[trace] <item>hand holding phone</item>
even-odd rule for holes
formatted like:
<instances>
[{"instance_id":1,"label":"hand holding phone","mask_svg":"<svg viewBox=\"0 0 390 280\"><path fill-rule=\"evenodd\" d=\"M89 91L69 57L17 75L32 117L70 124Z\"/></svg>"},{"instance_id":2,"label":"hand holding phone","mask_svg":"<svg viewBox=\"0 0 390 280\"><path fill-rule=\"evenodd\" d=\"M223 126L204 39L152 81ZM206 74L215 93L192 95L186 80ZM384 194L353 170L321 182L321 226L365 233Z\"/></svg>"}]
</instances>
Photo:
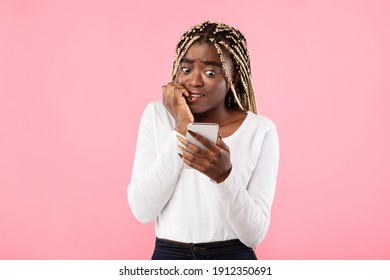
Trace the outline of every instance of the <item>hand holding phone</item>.
<instances>
[{"instance_id":1,"label":"hand holding phone","mask_svg":"<svg viewBox=\"0 0 390 280\"><path fill-rule=\"evenodd\" d=\"M204 137L216 145L217 141L218 133L219 129L219 125L215 123L189 123L187 126L187 133L186 135L187 141L204 150L207 150L207 147L206 147L192 136L188 131L192 131Z\"/></svg>"},{"instance_id":2,"label":"hand holding phone","mask_svg":"<svg viewBox=\"0 0 390 280\"><path fill-rule=\"evenodd\" d=\"M217 124L199 123L190 123L187 127L187 139L177 136L178 140L182 143L181 152L182 152L181 157L183 159L185 168L193 168L209 177L211 179L218 183L222 182L229 176L232 166L230 159L230 150L229 148L218 134L219 127ZM191 135L190 130L197 134Z\"/></svg>"}]
</instances>

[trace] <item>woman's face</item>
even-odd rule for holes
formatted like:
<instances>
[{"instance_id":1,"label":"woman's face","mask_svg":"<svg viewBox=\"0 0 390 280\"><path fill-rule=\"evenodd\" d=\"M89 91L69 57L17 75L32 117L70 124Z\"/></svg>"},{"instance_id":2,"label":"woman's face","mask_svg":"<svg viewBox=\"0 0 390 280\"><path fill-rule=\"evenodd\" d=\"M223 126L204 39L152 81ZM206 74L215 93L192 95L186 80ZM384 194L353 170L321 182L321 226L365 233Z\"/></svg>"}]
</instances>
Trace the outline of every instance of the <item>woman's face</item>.
<instances>
[{"instance_id":1,"label":"woman's face","mask_svg":"<svg viewBox=\"0 0 390 280\"><path fill-rule=\"evenodd\" d=\"M229 88L221 62L217 51L214 45L205 43L194 43L183 57L179 66L177 77L177 82L181 83L187 90L190 95L190 97L186 99L192 113L204 113L213 110L217 112L219 109L225 110L225 105L224 100ZM225 64L231 77L233 77L233 63L231 57L224 53Z\"/></svg>"}]
</instances>

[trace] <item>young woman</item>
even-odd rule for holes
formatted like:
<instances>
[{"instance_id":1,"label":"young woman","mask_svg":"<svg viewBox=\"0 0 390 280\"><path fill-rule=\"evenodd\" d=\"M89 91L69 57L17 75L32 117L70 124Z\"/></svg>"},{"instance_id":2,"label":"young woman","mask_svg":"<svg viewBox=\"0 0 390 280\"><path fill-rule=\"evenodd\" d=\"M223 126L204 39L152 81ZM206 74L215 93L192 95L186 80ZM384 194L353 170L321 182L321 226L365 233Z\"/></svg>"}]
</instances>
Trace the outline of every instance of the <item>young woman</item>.
<instances>
[{"instance_id":1,"label":"young woman","mask_svg":"<svg viewBox=\"0 0 390 280\"><path fill-rule=\"evenodd\" d=\"M257 259L252 248L263 240L269 227L271 207L275 190L279 156L278 136L274 123L267 118L256 114L255 95L252 87L250 63L245 37L238 30L222 23L204 22L185 32L177 46L172 75L172 81L162 87L162 102L154 102L148 105L141 119L131 182L128 187L128 200L133 213L140 222L147 223L155 220L156 244L152 259ZM186 141L187 125L192 122L215 123L219 124L219 136L216 144L193 132L188 132L205 146L207 150L200 149ZM184 169L184 163L190 167Z\"/></svg>"}]
</instances>

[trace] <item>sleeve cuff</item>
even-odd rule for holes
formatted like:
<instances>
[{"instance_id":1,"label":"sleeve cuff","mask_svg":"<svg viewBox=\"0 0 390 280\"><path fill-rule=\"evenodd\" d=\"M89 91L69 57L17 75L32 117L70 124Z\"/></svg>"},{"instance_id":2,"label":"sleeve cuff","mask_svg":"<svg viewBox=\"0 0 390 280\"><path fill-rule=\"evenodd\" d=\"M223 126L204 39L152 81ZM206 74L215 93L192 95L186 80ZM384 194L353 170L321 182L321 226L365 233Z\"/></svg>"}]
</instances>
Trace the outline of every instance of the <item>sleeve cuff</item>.
<instances>
[{"instance_id":1,"label":"sleeve cuff","mask_svg":"<svg viewBox=\"0 0 390 280\"><path fill-rule=\"evenodd\" d=\"M219 188L223 188L228 186L231 185L231 181L233 180L234 167L233 169L233 166L227 178L223 181L219 183L214 180L210 178L210 181L214 184Z\"/></svg>"},{"instance_id":2,"label":"sleeve cuff","mask_svg":"<svg viewBox=\"0 0 390 280\"><path fill-rule=\"evenodd\" d=\"M173 133L176 135L178 135L185 139L186 139L186 136L183 135L175 130L173 130Z\"/></svg>"}]
</instances>

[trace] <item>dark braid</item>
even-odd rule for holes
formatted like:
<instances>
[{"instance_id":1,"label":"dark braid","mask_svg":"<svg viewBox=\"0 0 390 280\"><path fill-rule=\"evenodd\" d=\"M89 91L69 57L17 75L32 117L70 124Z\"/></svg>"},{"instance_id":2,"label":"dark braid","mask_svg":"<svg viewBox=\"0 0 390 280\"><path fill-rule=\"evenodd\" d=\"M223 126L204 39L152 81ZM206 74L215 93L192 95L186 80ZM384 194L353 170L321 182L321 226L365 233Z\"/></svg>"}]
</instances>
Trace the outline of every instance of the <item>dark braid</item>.
<instances>
[{"instance_id":1,"label":"dark braid","mask_svg":"<svg viewBox=\"0 0 390 280\"><path fill-rule=\"evenodd\" d=\"M225 103L227 107L237 110L250 111L257 114L254 90L252 85L250 61L245 37L240 31L223 23L211 23L206 21L193 27L184 33L177 45L172 74L172 81L175 81L179 66L183 57L194 42L203 43L209 43L214 45L219 55L227 81L229 86L229 90L226 96ZM235 68L239 75L239 80L235 85L229 74L226 64L222 48L230 54Z\"/></svg>"}]
</instances>

